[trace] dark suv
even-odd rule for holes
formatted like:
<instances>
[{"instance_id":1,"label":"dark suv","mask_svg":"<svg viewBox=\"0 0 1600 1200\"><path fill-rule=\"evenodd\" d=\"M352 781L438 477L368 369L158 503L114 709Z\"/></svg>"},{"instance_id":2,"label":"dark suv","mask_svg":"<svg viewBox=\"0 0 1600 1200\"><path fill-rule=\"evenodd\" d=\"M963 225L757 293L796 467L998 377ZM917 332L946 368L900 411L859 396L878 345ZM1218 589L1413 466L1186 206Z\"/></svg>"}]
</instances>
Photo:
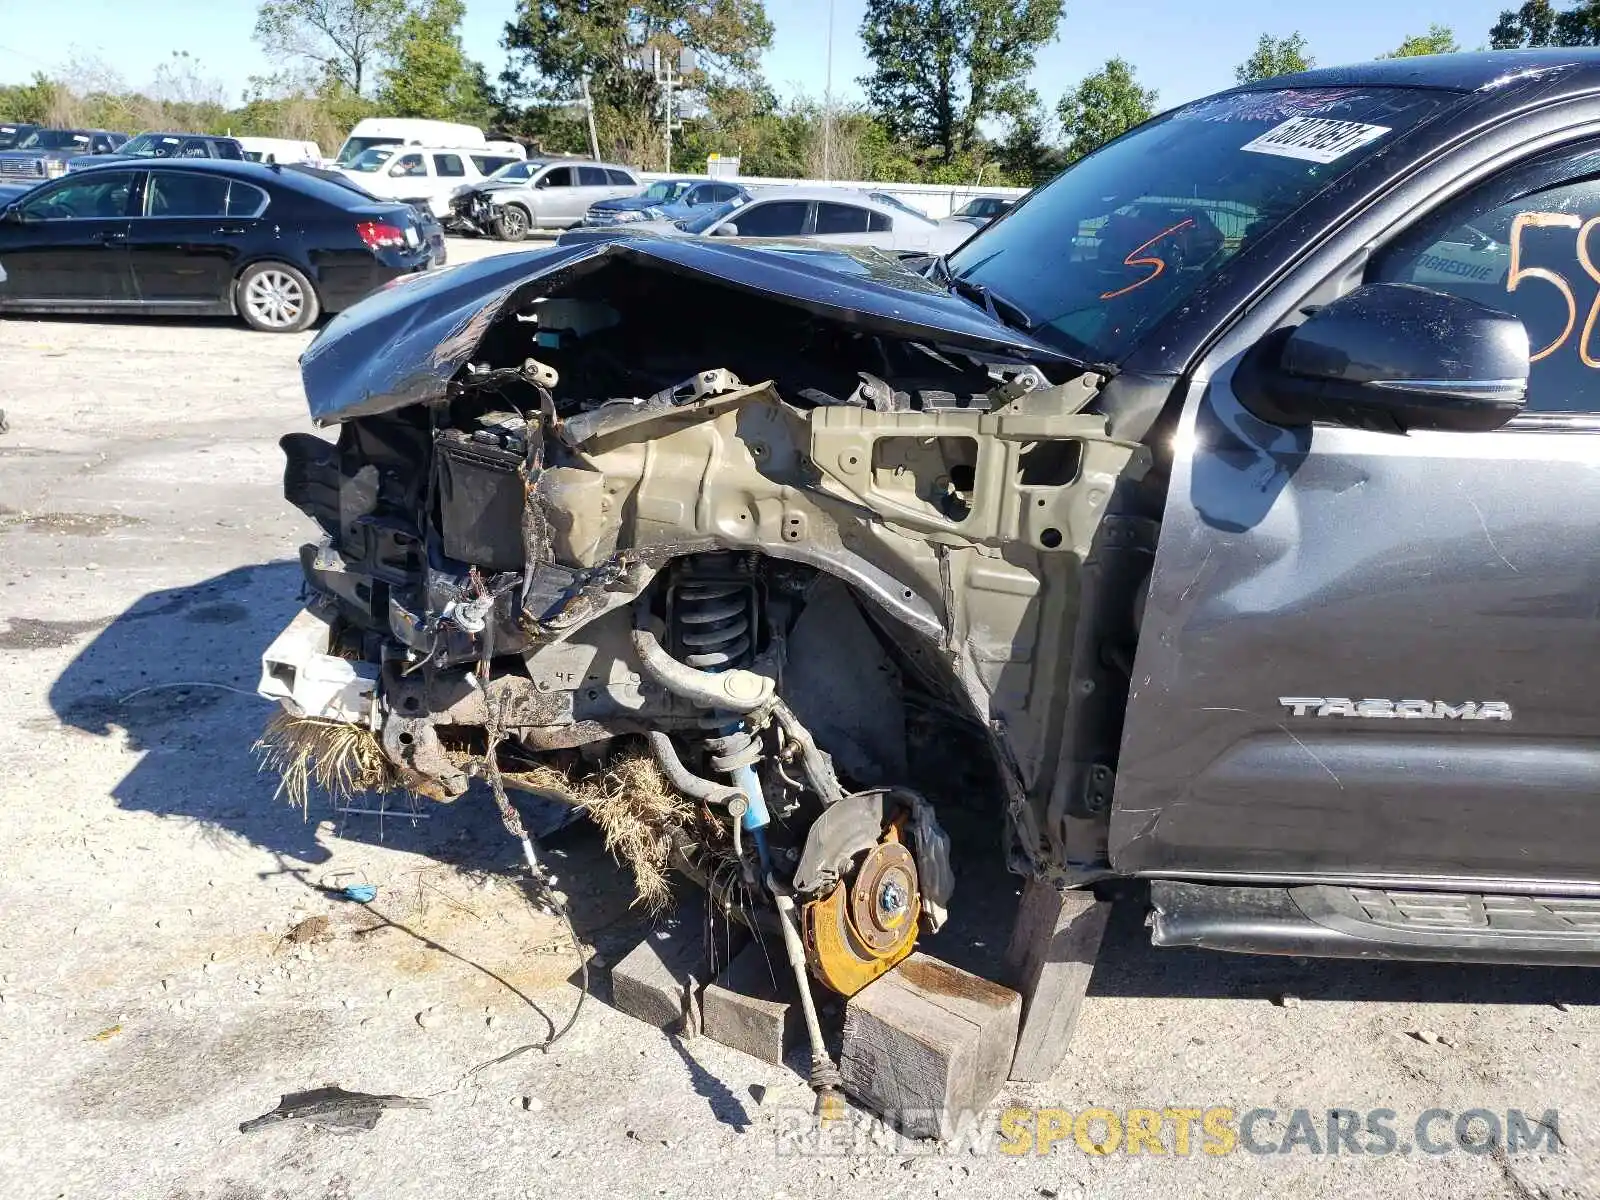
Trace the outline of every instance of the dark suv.
<instances>
[{"instance_id":1,"label":"dark suv","mask_svg":"<svg viewBox=\"0 0 1600 1200\"><path fill-rule=\"evenodd\" d=\"M100 163L128 159L149 159L172 158L185 159L206 158L236 161L247 161L242 145L233 137L188 133L144 132L127 141L113 153L96 153L72 162L69 169L75 170Z\"/></svg>"},{"instance_id":2,"label":"dark suv","mask_svg":"<svg viewBox=\"0 0 1600 1200\"><path fill-rule=\"evenodd\" d=\"M32 184L65 174L74 160L92 155L109 154L121 149L128 141L127 135L105 130L35 128L19 140L14 149L0 153L0 181Z\"/></svg>"}]
</instances>

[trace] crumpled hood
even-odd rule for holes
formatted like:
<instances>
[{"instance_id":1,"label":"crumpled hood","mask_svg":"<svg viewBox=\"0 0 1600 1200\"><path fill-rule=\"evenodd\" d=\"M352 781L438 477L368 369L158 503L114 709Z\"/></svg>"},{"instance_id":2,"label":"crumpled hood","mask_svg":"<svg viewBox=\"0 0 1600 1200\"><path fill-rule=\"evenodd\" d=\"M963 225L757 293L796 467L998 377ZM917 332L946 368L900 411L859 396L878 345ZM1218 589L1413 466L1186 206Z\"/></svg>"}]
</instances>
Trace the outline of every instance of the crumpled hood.
<instances>
[{"instance_id":1,"label":"crumpled hood","mask_svg":"<svg viewBox=\"0 0 1600 1200\"><path fill-rule=\"evenodd\" d=\"M871 332L1002 355L1041 364L1073 364L1071 357L1003 324L883 254L873 251L803 243L738 244L728 240L696 238L667 239L614 234L612 238L488 258L435 273L403 277L333 318L300 358L311 417L325 425L443 399L449 380L467 363L505 307L542 294L582 274L628 265L712 281Z\"/></svg>"}]
</instances>

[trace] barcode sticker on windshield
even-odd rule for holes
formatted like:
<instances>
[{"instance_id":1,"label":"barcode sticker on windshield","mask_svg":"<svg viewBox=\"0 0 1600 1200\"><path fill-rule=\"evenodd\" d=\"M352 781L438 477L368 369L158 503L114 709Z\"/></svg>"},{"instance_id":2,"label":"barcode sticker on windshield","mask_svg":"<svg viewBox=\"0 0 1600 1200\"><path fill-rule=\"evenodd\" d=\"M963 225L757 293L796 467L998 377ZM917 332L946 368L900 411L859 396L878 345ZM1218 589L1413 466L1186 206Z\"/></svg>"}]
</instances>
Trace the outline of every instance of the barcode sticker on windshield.
<instances>
[{"instance_id":1,"label":"barcode sticker on windshield","mask_svg":"<svg viewBox=\"0 0 1600 1200\"><path fill-rule=\"evenodd\" d=\"M1377 139L1390 131L1390 127L1316 117L1298 117L1287 120L1243 146L1243 151L1273 155L1320 163L1332 163L1346 154Z\"/></svg>"}]
</instances>

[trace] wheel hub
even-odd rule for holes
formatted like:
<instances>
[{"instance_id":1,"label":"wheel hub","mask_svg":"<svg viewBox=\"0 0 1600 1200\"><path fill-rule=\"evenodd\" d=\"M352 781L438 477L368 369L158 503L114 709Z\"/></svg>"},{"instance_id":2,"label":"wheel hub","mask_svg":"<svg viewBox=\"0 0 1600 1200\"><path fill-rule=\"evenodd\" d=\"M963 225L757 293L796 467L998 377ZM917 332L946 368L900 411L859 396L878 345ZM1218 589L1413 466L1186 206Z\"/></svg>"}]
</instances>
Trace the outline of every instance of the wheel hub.
<instances>
[{"instance_id":1,"label":"wheel hub","mask_svg":"<svg viewBox=\"0 0 1600 1200\"><path fill-rule=\"evenodd\" d=\"M869 848L852 871L825 896L803 906L807 958L812 971L825 985L844 995L852 995L906 957L914 948L921 908L914 855L898 838L898 830L890 825L879 842Z\"/></svg>"}]
</instances>

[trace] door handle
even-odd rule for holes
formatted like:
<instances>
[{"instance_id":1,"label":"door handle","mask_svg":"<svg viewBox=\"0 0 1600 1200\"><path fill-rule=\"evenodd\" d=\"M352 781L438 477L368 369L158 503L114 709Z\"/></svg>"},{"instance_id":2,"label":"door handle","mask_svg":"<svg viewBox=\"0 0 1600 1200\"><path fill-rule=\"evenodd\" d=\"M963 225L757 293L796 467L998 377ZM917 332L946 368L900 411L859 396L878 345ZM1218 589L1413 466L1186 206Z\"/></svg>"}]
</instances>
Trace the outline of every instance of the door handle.
<instances>
[{"instance_id":1,"label":"door handle","mask_svg":"<svg viewBox=\"0 0 1600 1200\"><path fill-rule=\"evenodd\" d=\"M231 225L224 225L216 228L214 232L221 236L239 236L248 232L247 228L243 226Z\"/></svg>"},{"instance_id":2,"label":"door handle","mask_svg":"<svg viewBox=\"0 0 1600 1200\"><path fill-rule=\"evenodd\" d=\"M122 244L126 242L127 236L126 231L107 231L94 234L92 240L97 243L105 245Z\"/></svg>"}]
</instances>

